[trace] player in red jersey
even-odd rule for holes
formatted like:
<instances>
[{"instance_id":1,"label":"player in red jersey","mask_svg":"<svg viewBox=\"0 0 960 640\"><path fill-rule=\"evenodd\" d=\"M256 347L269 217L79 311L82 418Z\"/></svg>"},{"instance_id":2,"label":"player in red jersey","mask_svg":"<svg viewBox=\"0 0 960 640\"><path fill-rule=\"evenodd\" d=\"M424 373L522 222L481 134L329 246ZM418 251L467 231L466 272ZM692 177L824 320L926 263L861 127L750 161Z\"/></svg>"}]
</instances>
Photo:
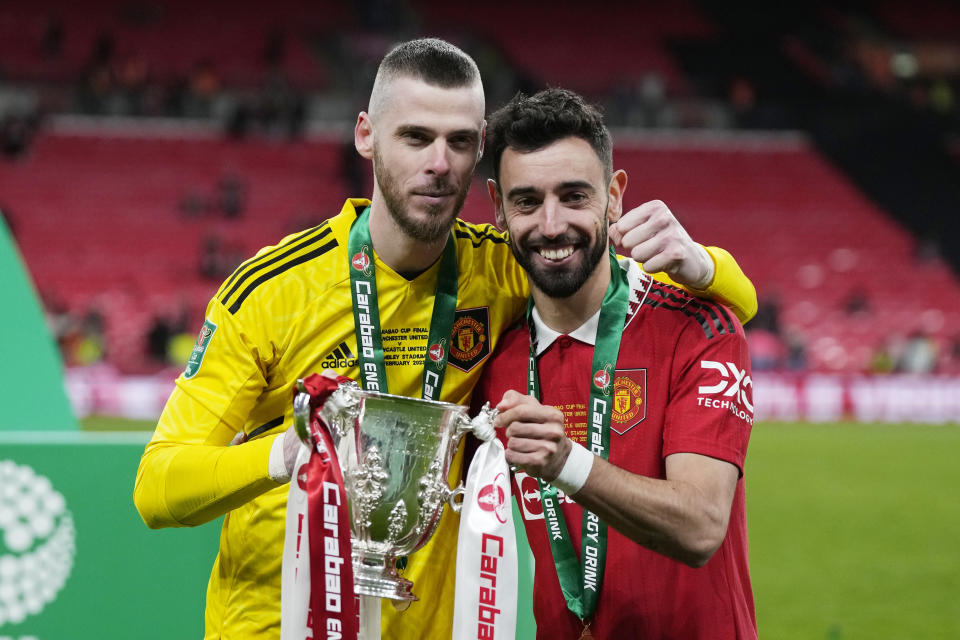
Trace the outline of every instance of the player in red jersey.
<instances>
[{"instance_id":1,"label":"player in red jersey","mask_svg":"<svg viewBox=\"0 0 960 640\"><path fill-rule=\"evenodd\" d=\"M514 253L529 275L533 298L525 324L507 333L483 377L474 398L497 403L508 462L516 466L514 487L535 559L534 606L539 638L745 639L758 637L748 567L743 466L753 419L750 367L742 326L727 309L652 280L628 260L620 260L609 250L608 229L621 215L627 175L612 168L610 138L599 113L572 92L553 88L529 98L520 95L490 117L487 136L496 178L488 184L499 224L509 231Z\"/></svg>"}]
</instances>

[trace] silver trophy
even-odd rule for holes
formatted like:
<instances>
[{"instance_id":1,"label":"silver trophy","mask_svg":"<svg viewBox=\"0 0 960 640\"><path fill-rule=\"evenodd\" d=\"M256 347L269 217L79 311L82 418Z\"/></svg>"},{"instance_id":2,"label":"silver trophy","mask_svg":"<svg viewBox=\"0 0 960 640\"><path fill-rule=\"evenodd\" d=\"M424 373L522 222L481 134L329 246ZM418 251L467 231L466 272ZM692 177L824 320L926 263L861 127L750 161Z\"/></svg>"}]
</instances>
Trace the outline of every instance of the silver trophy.
<instances>
[{"instance_id":1,"label":"silver trophy","mask_svg":"<svg viewBox=\"0 0 960 640\"><path fill-rule=\"evenodd\" d=\"M320 409L320 417L329 427L343 474L351 520L352 548L355 589L357 594L402 601L416 600L410 581L400 577L395 567L397 558L410 554L424 546L436 530L445 504L459 512L463 485L451 490L448 479L449 467L461 437L472 430L484 441L493 437L493 422L496 412L486 407L471 421L464 406L362 390L354 383L341 383ZM310 396L298 380L299 393L294 400L294 424L300 438L312 447L309 425L311 417Z\"/></svg>"}]
</instances>

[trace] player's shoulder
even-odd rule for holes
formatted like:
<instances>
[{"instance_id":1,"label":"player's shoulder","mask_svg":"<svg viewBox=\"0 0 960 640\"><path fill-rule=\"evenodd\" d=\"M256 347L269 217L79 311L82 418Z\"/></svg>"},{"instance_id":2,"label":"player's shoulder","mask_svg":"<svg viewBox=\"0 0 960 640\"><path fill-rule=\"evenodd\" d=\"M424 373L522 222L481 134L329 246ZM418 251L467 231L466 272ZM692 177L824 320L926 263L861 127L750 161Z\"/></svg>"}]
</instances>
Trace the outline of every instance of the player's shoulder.
<instances>
[{"instance_id":1,"label":"player's shoulder","mask_svg":"<svg viewBox=\"0 0 960 640\"><path fill-rule=\"evenodd\" d=\"M507 234L488 223L478 224L456 219L453 228L453 235L456 242L461 285L465 297L483 300L483 304L492 304L498 308L507 309L512 318L517 306L524 304L529 292L526 275L513 256Z\"/></svg>"},{"instance_id":2,"label":"player's shoulder","mask_svg":"<svg viewBox=\"0 0 960 640\"><path fill-rule=\"evenodd\" d=\"M649 278L644 291L635 293L631 296L634 308L638 314L645 310L656 324L672 335L682 332L691 334L697 338L708 341L728 336L743 336L743 328L734 313L721 304L709 299L697 297L679 287Z\"/></svg>"},{"instance_id":3,"label":"player's shoulder","mask_svg":"<svg viewBox=\"0 0 960 640\"><path fill-rule=\"evenodd\" d=\"M346 261L343 257L342 241L335 232L332 220L327 220L317 226L285 237L277 244L264 247L243 263L225 280L214 297L229 313L235 315L258 300L266 297L273 301L290 298L292 304L301 304L303 300L317 293L317 287L328 287L347 276L345 264L338 270L335 265Z\"/></svg>"},{"instance_id":4,"label":"player's shoulder","mask_svg":"<svg viewBox=\"0 0 960 640\"><path fill-rule=\"evenodd\" d=\"M508 250L509 246L507 235L488 223L473 223L457 218L454 223L453 232L459 246L468 249L498 249L502 248Z\"/></svg>"}]
</instances>

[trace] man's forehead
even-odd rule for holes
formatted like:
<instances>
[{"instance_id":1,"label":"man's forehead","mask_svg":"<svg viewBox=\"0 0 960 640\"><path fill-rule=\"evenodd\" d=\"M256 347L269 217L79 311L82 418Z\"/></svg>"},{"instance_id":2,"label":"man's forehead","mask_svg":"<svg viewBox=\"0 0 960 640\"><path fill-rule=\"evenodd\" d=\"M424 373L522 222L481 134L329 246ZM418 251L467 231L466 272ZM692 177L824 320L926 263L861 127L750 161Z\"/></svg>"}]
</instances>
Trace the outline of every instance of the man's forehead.
<instances>
[{"instance_id":1,"label":"man's forehead","mask_svg":"<svg viewBox=\"0 0 960 640\"><path fill-rule=\"evenodd\" d=\"M471 128L479 130L483 125L484 112L485 106L482 85L478 82L471 85L454 87L442 87L412 76L401 75L391 78L385 87L377 108L377 115L379 119L406 124L429 127L442 122L447 124L454 121L459 122L461 128Z\"/></svg>"},{"instance_id":2,"label":"man's forehead","mask_svg":"<svg viewBox=\"0 0 960 640\"><path fill-rule=\"evenodd\" d=\"M547 146L533 151L521 151L508 147L504 150L500 163L500 187L508 191L516 187L550 190L572 184L590 184L598 188L603 187L604 167L602 162L588 142L578 137L568 137L554 142Z\"/></svg>"}]
</instances>

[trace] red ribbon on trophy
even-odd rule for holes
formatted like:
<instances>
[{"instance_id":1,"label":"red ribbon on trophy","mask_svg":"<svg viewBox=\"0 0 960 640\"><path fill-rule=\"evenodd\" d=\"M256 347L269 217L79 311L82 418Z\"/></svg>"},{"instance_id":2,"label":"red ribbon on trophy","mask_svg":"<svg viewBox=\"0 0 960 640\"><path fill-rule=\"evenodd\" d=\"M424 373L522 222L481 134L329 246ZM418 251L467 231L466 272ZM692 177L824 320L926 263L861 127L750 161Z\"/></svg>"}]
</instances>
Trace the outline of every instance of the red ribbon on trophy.
<instances>
[{"instance_id":1,"label":"red ribbon on trophy","mask_svg":"<svg viewBox=\"0 0 960 640\"><path fill-rule=\"evenodd\" d=\"M299 640L328 637L338 633L343 639L356 640L359 632L358 608L354 588L349 515L342 472L328 428L319 417L319 411L329 396L345 378L334 379L314 374L302 381L310 398L311 416L309 429L315 446L302 448L298 456L288 501L286 539L284 549L282 585L282 614L281 635L283 640Z\"/></svg>"}]
</instances>

